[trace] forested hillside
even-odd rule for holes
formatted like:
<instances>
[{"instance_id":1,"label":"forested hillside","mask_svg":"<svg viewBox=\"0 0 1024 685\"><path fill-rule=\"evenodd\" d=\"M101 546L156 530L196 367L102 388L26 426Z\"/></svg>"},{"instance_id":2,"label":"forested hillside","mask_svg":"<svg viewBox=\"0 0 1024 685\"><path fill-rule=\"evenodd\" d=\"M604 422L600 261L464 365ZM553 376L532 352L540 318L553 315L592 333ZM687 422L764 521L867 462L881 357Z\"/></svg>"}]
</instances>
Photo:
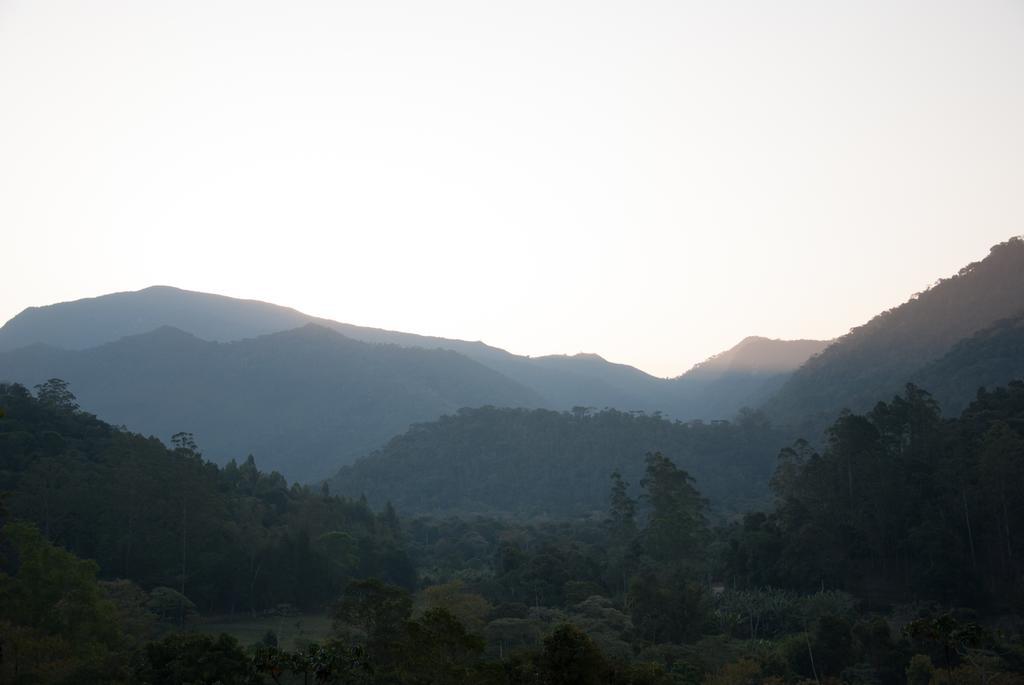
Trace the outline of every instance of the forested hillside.
<instances>
[{"instance_id":1,"label":"forested hillside","mask_svg":"<svg viewBox=\"0 0 1024 685\"><path fill-rule=\"evenodd\" d=\"M1024 382L1015 381L1004 387L980 392L957 419L943 419L938 405L929 393L912 385L888 402L880 402L867 414L844 413L828 428L826 448L819 453L802 440L782 451L772 485L777 497L774 513L748 515L742 527L736 527L725 571L730 578L754 586L782 585L790 588L839 587L880 602L919 597L1019 614L1024 608L1024 540L1015 532L1024 526L1024 500L1019 496L1024 477Z\"/></svg>"},{"instance_id":2,"label":"forested hillside","mask_svg":"<svg viewBox=\"0 0 1024 685\"><path fill-rule=\"evenodd\" d=\"M218 459L243 458L252 452L265 467L279 471L288 478L309 482L331 475L340 465L372 450L414 422L428 420L461 407L482 405L535 406L541 401L534 393L488 368L451 351L368 344L352 340L333 331L312 325L300 329L232 343L211 343L169 327L83 351L65 351L36 346L0 354L0 378L33 385L55 376L68 381L83 403L107 421L166 439L178 431L188 431Z\"/></svg>"},{"instance_id":3,"label":"forested hillside","mask_svg":"<svg viewBox=\"0 0 1024 685\"><path fill-rule=\"evenodd\" d=\"M324 683L371 685L553 685L719 685L828 683L873 684L1021 683L1024 664L1020 630L1024 509L1016 496L1024 477L1024 382L980 394L959 419L943 419L932 397L914 386L865 415L845 414L830 427L827 449L816 453L802 440L781 451L772 481L776 507L716 526L697 482L664 453L644 454L634 480L616 472L604 475L605 503L596 517L551 519L400 517L391 506L374 515L364 503L293 485L246 462L221 469L203 460L189 435L177 435L174 449L105 424L79 410L65 383L55 380L38 387L35 398L22 386L0 386L0 488L10 491L0 514L0 681L53 683ZM201 616L215 610L254 615L269 606L278 632L289 624L287 606L327 612L333 622L325 638L288 647L273 629L244 643L227 634L207 635ZM660 419L615 413L588 417L582 410L572 420L647 425ZM554 430L566 416L549 412L517 412Z\"/></svg>"},{"instance_id":4,"label":"forested hillside","mask_svg":"<svg viewBox=\"0 0 1024 685\"><path fill-rule=\"evenodd\" d=\"M1002 320L991 326L958 343L946 354L913 374L912 379L916 384L930 389L936 399L948 414L958 414L973 400L978 389L982 387L993 388L1006 384L1008 380L1024 378L1024 314Z\"/></svg>"},{"instance_id":5,"label":"forested hillside","mask_svg":"<svg viewBox=\"0 0 1024 685\"><path fill-rule=\"evenodd\" d=\"M959 342L1003 319L1018 316L1024 309L1024 239L1015 238L993 247L985 260L965 266L957 275L942 280L905 303L879 315L866 324L854 329L798 369L765 407L774 420L790 424L802 424L811 432L828 425L843 407L863 412L881 397L893 394L927 365L941 358ZM981 383L965 376L959 380L972 385L966 391L973 392ZM1010 376L991 380L1004 384Z\"/></svg>"},{"instance_id":6,"label":"forested hillside","mask_svg":"<svg viewBox=\"0 0 1024 685\"><path fill-rule=\"evenodd\" d=\"M616 471L638 484L646 452L661 451L694 476L700 489L720 511L748 509L766 496L775 453L789 438L771 427L761 415L752 412L741 415L736 422L692 423L673 422L660 416L609 410L593 412L580 408L572 412L485 407L464 410L431 423L419 424L367 457L342 470L329 481L334 490L352 496L366 495L372 504L391 501L406 513L502 513L522 516L586 514L603 509L607 498L607 474Z\"/></svg>"},{"instance_id":7,"label":"forested hillside","mask_svg":"<svg viewBox=\"0 0 1024 685\"><path fill-rule=\"evenodd\" d=\"M219 467L203 458L189 433L178 435L172 450L158 440L115 428L77 409L77 401L63 382L51 382L40 387L37 400L20 385L0 385L0 492L7 493L3 503L11 517L32 522L47 539L79 557L96 560L103 579L128 578L148 589L162 587L184 593L199 611L259 611L284 602L311 609L336 596L346 577L378 576L410 587L414 582L414 570L396 542L394 523L375 515L364 503L330 496L326 490L291 486L280 474L259 471L251 457Z\"/></svg>"}]
</instances>

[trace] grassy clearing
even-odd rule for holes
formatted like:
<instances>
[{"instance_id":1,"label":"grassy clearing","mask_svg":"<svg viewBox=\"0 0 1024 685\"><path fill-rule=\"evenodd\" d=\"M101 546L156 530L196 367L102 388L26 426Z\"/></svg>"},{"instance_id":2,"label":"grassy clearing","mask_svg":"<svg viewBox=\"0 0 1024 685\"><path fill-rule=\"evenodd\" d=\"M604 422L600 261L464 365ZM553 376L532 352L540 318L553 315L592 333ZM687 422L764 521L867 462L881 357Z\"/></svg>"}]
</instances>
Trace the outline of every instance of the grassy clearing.
<instances>
[{"instance_id":1,"label":"grassy clearing","mask_svg":"<svg viewBox=\"0 0 1024 685\"><path fill-rule=\"evenodd\" d=\"M292 650L309 642L322 640L329 636L332 621L327 615L309 614L298 614L290 616L226 617L212 617L195 626L196 631L212 634L226 633L235 637L244 646L248 646L261 640L268 631L272 631L278 636L278 643L281 648Z\"/></svg>"}]
</instances>

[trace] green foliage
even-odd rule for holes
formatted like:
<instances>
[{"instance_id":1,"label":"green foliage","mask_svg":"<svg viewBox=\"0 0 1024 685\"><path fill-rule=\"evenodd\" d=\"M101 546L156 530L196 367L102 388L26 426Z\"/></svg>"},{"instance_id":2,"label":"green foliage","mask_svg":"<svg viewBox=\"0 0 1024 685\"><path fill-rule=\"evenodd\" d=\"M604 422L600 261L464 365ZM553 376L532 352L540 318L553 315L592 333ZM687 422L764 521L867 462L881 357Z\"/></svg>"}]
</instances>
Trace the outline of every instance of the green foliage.
<instances>
[{"instance_id":1,"label":"green foliage","mask_svg":"<svg viewBox=\"0 0 1024 685\"><path fill-rule=\"evenodd\" d=\"M726 590L715 600L715 612L720 630L724 633L753 640L778 637L802 629L803 623L800 607L800 598L793 593L773 588L766 589Z\"/></svg>"},{"instance_id":2,"label":"green foliage","mask_svg":"<svg viewBox=\"0 0 1024 685\"><path fill-rule=\"evenodd\" d=\"M47 381L35 386L36 396L40 403L53 409L68 412L72 412L79 409L77 399L71 391L68 383L62 379L52 378Z\"/></svg>"},{"instance_id":3,"label":"green foliage","mask_svg":"<svg viewBox=\"0 0 1024 685\"><path fill-rule=\"evenodd\" d=\"M220 469L204 461L193 435L176 434L173 449L110 427L79 411L43 403L19 386L3 386L0 397L12 410L0 425L1 482L14 484L10 510L77 550L60 549L31 524L7 523L0 545L0 632L5 658L1 673L51 682L313 682L370 685L548 685L576 683L656 685L807 682L891 685L912 681L1013 683L1024 661L1006 639L966 614L915 613L902 635L869 609L929 594L996 611L1010 611L1021 573L1017 531L1023 511L1015 496L1024 439L1024 382L981 394L958 420L943 420L932 397L914 386L865 415L844 414L832 425L825 450L800 441L782 452L773 482L778 507L709 531L705 503L688 472L660 453L649 453L636 493L618 473L604 483L608 511L581 518L400 518L393 505L378 513L319 488L288 487L278 474L261 474L252 458ZM333 598L334 639L287 652L266 623L246 641L257 641L248 654L231 638L174 632L203 625L187 618L216 609L254 612L278 605L321 607ZM97 571L130 570L134 579L96 582ZM101 563L80 561L71 551L92 550ZM578 411L571 419L580 425L600 416Z\"/></svg>"},{"instance_id":4,"label":"green foliage","mask_svg":"<svg viewBox=\"0 0 1024 685\"><path fill-rule=\"evenodd\" d=\"M634 539L637 533L636 512L636 502L628 493L629 484L624 480L619 472L615 471L611 474L612 485L610 497L609 517L607 522L613 543L622 546L626 545Z\"/></svg>"},{"instance_id":5,"label":"green foliage","mask_svg":"<svg viewBox=\"0 0 1024 685\"><path fill-rule=\"evenodd\" d=\"M754 659L745 657L733 662L729 663L705 681L706 685L752 685L764 682L761 665Z\"/></svg>"},{"instance_id":6,"label":"green foliage","mask_svg":"<svg viewBox=\"0 0 1024 685\"><path fill-rule=\"evenodd\" d=\"M906 669L906 679L907 685L928 685L931 681L935 671L934 667L929 656L921 654L916 654L911 659Z\"/></svg>"},{"instance_id":7,"label":"green foliage","mask_svg":"<svg viewBox=\"0 0 1024 685\"><path fill-rule=\"evenodd\" d=\"M97 641L110 645L115 643L117 635L113 606L105 600L96 579L97 566L94 562L82 560L45 540L33 525L11 522L1 531L13 550L9 562L13 572L0 577L0 604L5 618L50 634L59 634L74 640Z\"/></svg>"},{"instance_id":8,"label":"green foliage","mask_svg":"<svg viewBox=\"0 0 1024 685\"><path fill-rule=\"evenodd\" d=\"M179 329L162 327L87 349L36 346L0 352L0 381L14 381L31 386L56 376L69 382L78 395L90 397L89 410L146 435L169 436L183 430L192 431L205 450L223 466L229 457L255 453L263 466L279 471L289 479L310 482L327 477L340 466L366 454L413 423L430 420L467 405L542 406L545 402L538 394L498 372L450 350L364 343L311 323L295 329L227 343L210 342ZM44 398L60 400L60 394L50 392L51 381L44 383Z\"/></svg>"},{"instance_id":9,"label":"green foliage","mask_svg":"<svg viewBox=\"0 0 1024 685\"><path fill-rule=\"evenodd\" d=\"M401 651L401 643L403 631L412 614L412 600L408 592L401 588L386 584L376 579L352 581L347 585L341 598L332 608L331 616L334 621L334 632L341 639L355 640L365 645L370 657L375 664L391 667L397 660Z\"/></svg>"},{"instance_id":10,"label":"green foliage","mask_svg":"<svg viewBox=\"0 0 1024 685\"><path fill-rule=\"evenodd\" d=\"M22 523L8 523L0 532L0 621L0 680L13 683L23 676L34 676L45 682L58 682L68 678L81 678L107 670L107 661L120 644L120 634L115 607L105 599L97 580L95 563L82 560L47 541L33 525Z\"/></svg>"},{"instance_id":11,"label":"green foliage","mask_svg":"<svg viewBox=\"0 0 1024 685\"><path fill-rule=\"evenodd\" d=\"M551 635L544 639L542 652L539 661L542 673L543 682L552 685L603 685L606 681L608 665L600 651L589 637L573 625L568 624L557 627Z\"/></svg>"},{"instance_id":12,"label":"green foliage","mask_svg":"<svg viewBox=\"0 0 1024 685\"><path fill-rule=\"evenodd\" d=\"M867 415L845 413L830 427L827 448L819 454L802 442L782 451L773 484L778 499L774 514L748 517L742 526L733 526L724 556L724 572L733 582L765 582L806 591L825 585L877 598L923 595L970 605L1001 603L1008 608L1024 587L1024 540L1013 532L1024 527L1024 505L1017 496L1024 471L1019 457L1024 441L1024 383L1014 382L993 392L982 391L958 419L942 419L935 401L921 389L909 384L903 395L879 404Z\"/></svg>"},{"instance_id":13,"label":"green foliage","mask_svg":"<svg viewBox=\"0 0 1024 685\"><path fill-rule=\"evenodd\" d=\"M809 657L813 656L813 668L812 673L835 676L840 674L846 665L852 663L854 654L851 626L848 621L840 617L828 615L820 618L814 631L809 652Z\"/></svg>"},{"instance_id":14,"label":"green foliage","mask_svg":"<svg viewBox=\"0 0 1024 685\"><path fill-rule=\"evenodd\" d=\"M759 414L747 413L735 422L677 423L656 415L611 410L582 414L548 411L486 407L462 410L431 423L414 426L371 455L342 470L330 481L331 491L354 497L364 493L376 507L392 501L400 511L412 514L512 514L518 516L571 516L607 511L609 473L617 472L622 480L638 484L645 475L645 454L658 450L693 477L703 493L721 509L735 510L767 502L766 484L774 467L770 455L788 440L786 435L772 428ZM628 498L636 495L623 484L621 494Z\"/></svg>"},{"instance_id":15,"label":"green foliage","mask_svg":"<svg viewBox=\"0 0 1024 685\"><path fill-rule=\"evenodd\" d=\"M404 622L408 620L412 612L412 600L407 591L395 586L388 585L376 579L353 581L346 587L343 595L332 611L332 616L336 623L336 629L347 627L356 628L369 639L381 639L396 633Z\"/></svg>"},{"instance_id":16,"label":"green foliage","mask_svg":"<svg viewBox=\"0 0 1024 685\"><path fill-rule=\"evenodd\" d=\"M187 597L171 588L165 587L156 587L150 591L145 607L160 621L170 624L184 625L188 621L196 617L199 613L195 604Z\"/></svg>"},{"instance_id":17,"label":"green foliage","mask_svg":"<svg viewBox=\"0 0 1024 685\"><path fill-rule=\"evenodd\" d=\"M359 647L353 647L335 640L330 640L323 644L309 645L306 649L293 652L281 650L274 646L259 646L252 658L252 666L256 673L267 675L276 683L288 682L288 675L301 679L302 684L313 682L323 685L371 685L373 668L364 650Z\"/></svg>"},{"instance_id":18,"label":"green foliage","mask_svg":"<svg viewBox=\"0 0 1024 685\"><path fill-rule=\"evenodd\" d=\"M437 609L444 609L453 615L472 632L479 634L483 630L487 616L492 610L491 604L481 595L469 591L460 579L446 583L432 586L424 589L416 597L416 607L418 611L425 612Z\"/></svg>"},{"instance_id":19,"label":"green foliage","mask_svg":"<svg viewBox=\"0 0 1024 685\"><path fill-rule=\"evenodd\" d=\"M224 685L249 685L255 675L255 669L252 661L245 653L234 638L224 634L215 637L207 635L186 633L167 636L159 642L149 643L144 649L142 658L135 671L135 681L147 685L180 685L186 683L220 683Z\"/></svg>"},{"instance_id":20,"label":"green foliage","mask_svg":"<svg viewBox=\"0 0 1024 685\"><path fill-rule=\"evenodd\" d=\"M290 485L278 474L260 472L251 456L240 464L232 460L223 469L203 460L192 435L180 432L171 451L157 440L113 428L89 414L35 398L19 385L0 385L0 400L9 412L0 425L0 490L12 493L5 504L13 517L35 523L46 537L78 556L97 560L101 578L129 578L147 590L162 587L156 594L174 592L186 598L151 608L167 623L180 624L189 614L243 610L255 612L287 602L306 610L319 608L335 598L348 579L373 575L411 587L416 574L397 534L395 515L379 518L361 502L323 495L319 490Z\"/></svg>"},{"instance_id":21,"label":"green foliage","mask_svg":"<svg viewBox=\"0 0 1024 685\"><path fill-rule=\"evenodd\" d=\"M981 387L995 388L1004 385L1008 380L1024 378L1024 314L1017 314L982 329L953 346L946 354L913 374L910 378L917 385L928 388L934 395L948 414L955 415L963 411L974 399L976 390Z\"/></svg>"},{"instance_id":22,"label":"green foliage","mask_svg":"<svg viewBox=\"0 0 1024 685\"><path fill-rule=\"evenodd\" d=\"M854 648L856 659L861 665L863 674L869 672L876 682L895 685L902 682L905 675L908 656L908 645L905 640L895 640L889 623L881 616L864 616L853 625Z\"/></svg>"},{"instance_id":23,"label":"green foliage","mask_svg":"<svg viewBox=\"0 0 1024 685\"><path fill-rule=\"evenodd\" d=\"M712 604L706 587L690 578L689 574L674 569L657 570L647 567L631 579L627 602L631 609L634 624L641 636L652 643L693 641L706 632L712 623Z\"/></svg>"},{"instance_id":24,"label":"green foliage","mask_svg":"<svg viewBox=\"0 0 1024 685\"><path fill-rule=\"evenodd\" d=\"M403 644L401 672L403 682L428 684L453 685L460 683L473 684L472 675L476 664L484 649L483 639L468 632L463 624L448 609L436 608L429 610L414 621L409 621L405 627L405 640Z\"/></svg>"},{"instance_id":25,"label":"green foliage","mask_svg":"<svg viewBox=\"0 0 1024 685\"><path fill-rule=\"evenodd\" d=\"M132 650L157 637L161 629L159 618L148 605L151 600L151 594L146 592L133 581L121 579L113 581L101 581L100 586L105 596L114 606L118 623L122 631L126 646Z\"/></svg>"},{"instance_id":26,"label":"green foliage","mask_svg":"<svg viewBox=\"0 0 1024 685\"><path fill-rule=\"evenodd\" d=\"M640 482L646 493L645 498L651 507L647 527L643 535L644 547L651 556L660 561L668 561L680 563L693 562L694 556L702 554L706 540L706 521L704 517L705 503L694 486L692 477L659 452L646 455L646 477Z\"/></svg>"}]
</instances>

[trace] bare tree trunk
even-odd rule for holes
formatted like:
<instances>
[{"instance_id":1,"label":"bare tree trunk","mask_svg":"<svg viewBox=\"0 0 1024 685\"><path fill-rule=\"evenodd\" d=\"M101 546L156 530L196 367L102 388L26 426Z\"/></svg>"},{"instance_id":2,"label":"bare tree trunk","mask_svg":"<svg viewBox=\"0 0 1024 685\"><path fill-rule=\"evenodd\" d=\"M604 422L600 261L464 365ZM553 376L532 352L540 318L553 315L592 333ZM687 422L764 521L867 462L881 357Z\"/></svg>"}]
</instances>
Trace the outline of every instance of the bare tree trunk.
<instances>
[{"instance_id":1,"label":"bare tree trunk","mask_svg":"<svg viewBox=\"0 0 1024 685\"><path fill-rule=\"evenodd\" d=\"M254 594L255 583L262 565L262 561L258 564L255 563L255 554L251 557L250 570L251 568L250 584L250 611L252 616L256 616Z\"/></svg>"},{"instance_id":2,"label":"bare tree trunk","mask_svg":"<svg viewBox=\"0 0 1024 685\"><path fill-rule=\"evenodd\" d=\"M186 584L187 562L187 497L183 496L182 503L182 559L181 596L179 603L179 622L182 627L184 623L184 607Z\"/></svg>"},{"instance_id":3,"label":"bare tree trunk","mask_svg":"<svg viewBox=\"0 0 1024 685\"><path fill-rule=\"evenodd\" d=\"M968 535L969 541L972 564L972 568L976 571L976 558L974 542L968 507L966 495L966 491L962 489L962 498Z\"/></svg>"},{"instance_id":4,"label":"bare tree trunk","mask_svg":"<svg viewBox=\"0 0 1024 685\"><path fill-rule=\"evenodd\" d=\"M805 625L805 638L808 650L810 662L812 669L812 673L817 684L820 685L820 681L817 673L814 661L812 648L808 633Z\"/></svg>"},{"instance_id":5,"label":"bare tree trunk","mask_svg":"<svg viewBox=\"0 0 1024 685\"><path fill-rule=\"evenodd\" d=\"M127 539L125 548L124 569L124 578L130 578L130 567L133 541L134 523L134 512L135 492L133 487L129 489L128 504Z\"/></svg>"},{"instance_id":6,"label":"bare tree trunk","mask_svg":"<svg viewBox=\"0 0 1024 685\"><path fill-rule=\"evenodd\" d=\"M1002 503L1004 522L1004 527L1008 558L1012 565L1012 548L1010 530L1008 514L1005 493L1003 493Z\"/></svg>"}]
</instances>

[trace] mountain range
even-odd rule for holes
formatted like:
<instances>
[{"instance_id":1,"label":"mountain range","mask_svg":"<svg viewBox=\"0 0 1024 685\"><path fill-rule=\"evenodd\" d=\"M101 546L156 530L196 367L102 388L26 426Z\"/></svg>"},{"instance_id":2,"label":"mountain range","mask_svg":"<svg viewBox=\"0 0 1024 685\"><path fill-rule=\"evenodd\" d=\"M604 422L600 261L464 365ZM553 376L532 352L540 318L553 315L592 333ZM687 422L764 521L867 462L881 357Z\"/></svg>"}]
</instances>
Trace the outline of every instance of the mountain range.
<instances>
[{"instance_id":1,"label":"mountain range","mask_svg":"<svg viewBox=\"0 0 1024 685\"><path fill-rule=\"evenodd\" d=\"M55 376L69 381L84 407L108 421L165 439L178 430L192 432L210 457L220 462L254 453L263 467L276 469L290 479L309 481L325 478L409 428L468 407L492 406L566 411L575 407L645 412L683 421L730 419L743 407L760 408L773 423L814 441L843 408L861 412L912 382L932 391L945 410L954 414L970 402L979 387L1001 385L1024 374L1024 240L1015 238L993 247L990 254L832 342L750 337L673 379L662 379L591 354L525 357L476 341L453 340L365 327L314 317L288 307L161 286L24 310L0 328L0 380L33 385ZM780 445L764 445L769 461Z\"/></svg>"},{"instance_id":2,"label":"mountain range","mask_svg":"<svg viewBox=\"0 0 1024 685\"><path fill-rule=\"evenodd\" d=\"M82 350L169 325L211 342L230 342L288 330L311 324L323 326L360 342L454 351L478 362L537 392L548 406L561 409L577 405L658 411L689 418L721 418L731 415L742 406L756 404L767 396L763 383L781 379L828 344L822 341L782 341L752 336L675 379L659 379L627 365L610 362L595 354L557 355L534 357L519 356L481 342L441 338L359 326L312 316L290 308L259 301L188 291L166 286L155 286L138 291L117 293L24 310L0 328L0 353L39 342L59 349ZM750 388L736 391L714 409L706 409L699 396L711 384L736 377L749 377Z\"/></svg>"},{"instance_id":3,"label":"mountain range","mask_svg":"<svg viewBox=\"0 0 1024 685\"><path fill-rule=\"evenodd\" d=\"M688 383L707 382L702 398L710 407L717 393L727 396L731 388L746 384L748 393L756 374L736 374L754 356L761 372L775 362L779 369L800 365L794 373L771 376L764 383L777 389L759 412L744 412L733 422L669 422L650 416L636 417L616 412L580 413L515 410L465 410L440 420L416 426L350 466L344 466L329 482L334 491L354 496L364 494L374 503L394 502L403 511L425 514L492 512L540 516L594 513L607 504L607 472L616 471L634 485L643 477L645 452L662 451L691 474L719 514L732 514L768 503L768 483L780 449L800 435L820 444L823 430L845 409L861 412L900 393L908 381L929 390L947 416L957 416L979 395L978 389L1004 386L1024 376L1024 241L1016 239L994 246L989 256L855 329L820 353L814 342L777 343L752 338L692 369L685 377Z\"/></svg>"},{"instance_id":4,"label":"mountain range","mask_svg":"<svg viewBox=\"0 0 1024 685\"><path fill-rule=\"evenodd\" d=\"M56 376L68 382L81 405L99 416L164 439L179 431L191 432L203 450L216 462L256 454L262 466L279 471L290 479L308 481L321 478L416 422L429 420L466 406L497 404L504 406L537 406L542 400L536 393L453 351L361 343L324 327L309 324L299 328L229 343L211 342L169 326L83 350L63 350L39 344L0 354L0 376L32 385Z\"/></svg>"},{"instance_id":5,"label":"mountain range","mask_svg":"<svg viewBox=\"0 0 1024 685\"><path fill-rule=\"evenodd\" d=\"M665 380L591 354L524 357L478 342L444 339L356 326L313 316L272 304L159 286L26 310L0 328L0 379L32 386L54 376L68 381L84 406L105 420L166 439L177 431L192 432L207 452L218 461L254 453L263 465L296 480L319 480L415 423L432 420L462 407L494 406L569 409L575 406L661 412L675 418L729 418L743 406L757 406L798 364L827 344L819 341L777 341L752 337L677 378Z\"/></svg>"}]
</instances>

